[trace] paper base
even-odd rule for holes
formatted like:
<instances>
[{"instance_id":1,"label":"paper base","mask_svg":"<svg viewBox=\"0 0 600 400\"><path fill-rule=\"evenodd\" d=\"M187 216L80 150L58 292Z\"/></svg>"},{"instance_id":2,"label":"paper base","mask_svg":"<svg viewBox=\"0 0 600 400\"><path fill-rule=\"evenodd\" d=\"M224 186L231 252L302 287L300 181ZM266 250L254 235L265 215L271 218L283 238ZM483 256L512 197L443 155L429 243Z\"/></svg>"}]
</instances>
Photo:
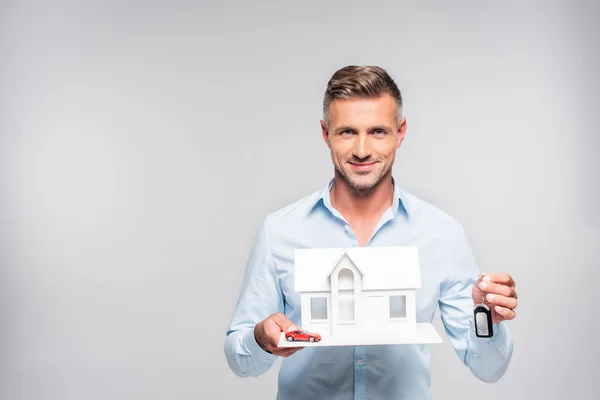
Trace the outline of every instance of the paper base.
<instances>
[{"instance_id":1,"label":"paper base","mask_svg":"<svg viewBox=\"0 0 600 400\"><path fill-rule=\"evenodd\" d=\"M441 337L437 332L431 323L417 323L415 332L408 332L377 335L364 335L360 337L353 338L323 337L321 341L312 343L301 341L288 342L285 338L285 332L282 333L277 347L291 347L334 346L380 345L403 344L431 344L444 343Z\"/></svg>"}]
</instances>

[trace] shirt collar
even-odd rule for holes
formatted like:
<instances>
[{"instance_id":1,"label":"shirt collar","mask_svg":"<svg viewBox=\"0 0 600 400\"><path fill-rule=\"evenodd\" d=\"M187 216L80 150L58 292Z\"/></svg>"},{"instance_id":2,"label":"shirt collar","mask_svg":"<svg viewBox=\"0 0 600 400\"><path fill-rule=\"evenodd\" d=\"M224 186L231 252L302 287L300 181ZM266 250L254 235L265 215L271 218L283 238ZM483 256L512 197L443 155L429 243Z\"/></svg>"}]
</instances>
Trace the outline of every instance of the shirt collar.
<instances>
[{"instance_id":1,"label":"shirt collar","mask_svg":"<svg viewBox=\"0 0 600 400\"><path fill-rule=\"evenodd\" d=\"M392 176L392 180L394 188L393 202L391 207L394 217L397 215L398 211L403 212L407 218L410 216L409 209L407 205L408 201L406 192L401 188L396 180ZM324 205L329 211L335 214L336 213L331 204L330 191L335 179L333 177L325 186L316 198L311 210L315 207L320 204Z\"/></svg>"}]
</instances>

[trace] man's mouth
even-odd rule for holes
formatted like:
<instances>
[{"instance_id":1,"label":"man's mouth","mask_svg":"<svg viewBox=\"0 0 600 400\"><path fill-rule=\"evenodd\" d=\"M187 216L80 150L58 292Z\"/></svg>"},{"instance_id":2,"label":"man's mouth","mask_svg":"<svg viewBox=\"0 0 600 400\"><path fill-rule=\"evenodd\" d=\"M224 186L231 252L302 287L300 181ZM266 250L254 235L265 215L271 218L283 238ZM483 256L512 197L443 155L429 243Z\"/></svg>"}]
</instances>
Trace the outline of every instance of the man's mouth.
<instances>
[{"instance_id":1,"label":"man's mouth","mask_svg":"<svg viewBox=\"0 0 600 400\"><path fill-rule=\"evenodd\" d=\"M376 163L376 162L371 161L372 162L349 162L349 164L353 166L351 167L357 171L368 171L372 169Z\"/></svg>"}]
</instances>

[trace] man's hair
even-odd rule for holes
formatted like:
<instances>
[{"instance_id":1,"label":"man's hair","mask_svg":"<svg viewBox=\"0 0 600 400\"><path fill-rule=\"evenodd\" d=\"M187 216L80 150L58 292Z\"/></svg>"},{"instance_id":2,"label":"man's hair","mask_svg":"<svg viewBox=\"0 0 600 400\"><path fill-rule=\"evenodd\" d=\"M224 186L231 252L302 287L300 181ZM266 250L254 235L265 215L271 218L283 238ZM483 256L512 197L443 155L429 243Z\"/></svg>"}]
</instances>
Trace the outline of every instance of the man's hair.
<instances>
[{"instance_id":1,"label":"man's hair","mask_svg":"<svg viewBox=\"0 0 600 400\"><path fill-rule=\"evenodd\" d=\"M378 66L360 66L350 65L340 69L334 73L328 82L323 101L323 120L328 124L328 117L329 107L332 101L336 99L367 98L372 98L387 94L391 96L395 99L397 106L397 117L399 122L402 117L402 99L400 91L394 81L384 69Z\"/></svg>"}]
</instances>

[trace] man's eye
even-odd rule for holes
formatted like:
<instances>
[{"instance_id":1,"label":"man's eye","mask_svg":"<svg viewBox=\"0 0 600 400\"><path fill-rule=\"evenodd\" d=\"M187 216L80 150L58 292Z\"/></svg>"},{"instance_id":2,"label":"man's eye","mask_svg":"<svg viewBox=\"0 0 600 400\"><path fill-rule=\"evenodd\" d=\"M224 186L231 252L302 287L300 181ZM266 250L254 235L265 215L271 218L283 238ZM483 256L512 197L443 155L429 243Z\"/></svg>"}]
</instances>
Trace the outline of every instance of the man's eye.
<instances>
[{"instance_id":1,"label":"man's eye","mask_svg":"<svg viewBox=\"0 0 600 400\"><path fill-rule=\"evenodd\" d=\"M340 133L343 135L350 134L352 134L352 131L350 130L344 130Z\"/></svg>"},{"instance_id":2,"label":"man's eye","mask_svg":"<svg viewBox=\"0 0 600 400\"><path fill-rule=\"evenodd\" d=\"M376 130L373 132L377 135L384 135L386 132L383 130Z\"/></svg>"}]
</instances>

